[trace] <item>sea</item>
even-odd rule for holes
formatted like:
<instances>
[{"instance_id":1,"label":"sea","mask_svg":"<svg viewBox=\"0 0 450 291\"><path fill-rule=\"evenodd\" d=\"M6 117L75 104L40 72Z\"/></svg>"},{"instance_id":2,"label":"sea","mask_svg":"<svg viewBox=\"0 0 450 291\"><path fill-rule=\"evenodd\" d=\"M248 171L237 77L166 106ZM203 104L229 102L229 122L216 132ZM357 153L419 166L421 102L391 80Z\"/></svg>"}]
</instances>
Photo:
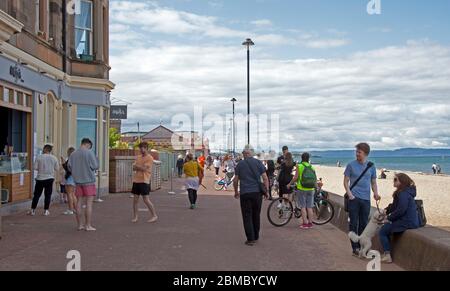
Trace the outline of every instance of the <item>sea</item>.
<instances>
[{"instance_id":1,"label":"sea","mask_svg":"<svg viewBox=\"0 0 450 291\"><path fill-rule=\"evenodd\" d=\"M402 157L388 156L385 157L381 156L370 157L369 160L375 163L376 167L379 169L383 169L383 168L394 171L395 170L399 171L418 172L428 174L432 174L432 165L437 164L441 166L442 174L450 174L450 155L448 156L400 156ZM323 156L319 153L315 154L312 154L312 164L337 167L338 160L343 168L350 162L353 161L356 157L338 155L334 156L325 155ZM301 154L294 154L295 161L301 160Z\"/></svg>"}]
</instances>

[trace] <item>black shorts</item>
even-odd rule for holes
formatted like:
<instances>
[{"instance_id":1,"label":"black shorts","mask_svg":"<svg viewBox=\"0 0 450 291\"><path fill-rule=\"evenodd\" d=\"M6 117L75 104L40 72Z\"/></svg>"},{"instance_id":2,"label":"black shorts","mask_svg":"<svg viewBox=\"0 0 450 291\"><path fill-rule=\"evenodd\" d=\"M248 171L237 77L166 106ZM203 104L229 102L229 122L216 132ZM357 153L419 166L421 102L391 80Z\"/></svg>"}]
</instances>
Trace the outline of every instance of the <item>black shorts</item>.
<instances>
[{"instance_id":1,"label":"black shorts","mask_svg":"<svg viewBox=\"0 0 450 291\"><path fill-rule=\"evenodd\" d=\"M150 192L151 188L150 184L142 183L133 183L132 192L134 195L146 196L150 195Z\"/></svg>"}]
</instances>

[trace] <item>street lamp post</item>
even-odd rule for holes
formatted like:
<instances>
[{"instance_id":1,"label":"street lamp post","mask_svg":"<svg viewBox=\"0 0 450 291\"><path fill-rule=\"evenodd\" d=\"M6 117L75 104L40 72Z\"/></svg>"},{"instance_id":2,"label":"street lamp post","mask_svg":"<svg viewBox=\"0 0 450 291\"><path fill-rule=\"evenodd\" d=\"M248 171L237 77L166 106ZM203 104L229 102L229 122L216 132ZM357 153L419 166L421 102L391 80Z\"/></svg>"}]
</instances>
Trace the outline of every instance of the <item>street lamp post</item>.
<instances>
[{"instance_id":1,"label":"street lamp post","mask_svg":"<svg viewBox=\"0 0 450 291\"><path fill-rule=\"evenodd\" d=\"M233 117L232 128L233 126L232 133L232 143L233 153L233 157L235 157L236 153L236 138L235 115L235 102L237 102L237 100L236 98L232 98L231 100L232 104Z\"/></svg>"},{"instance_id":2,"label":"street lamp post","mask_svg":"<svg viewBox=\"0 0 450 291\"><path fill-rule=\"evenodd\" d=\"M247 48L247 144L250 145L250 47L255 45L255 44L249 37L242 45L246 46Z\"/></svg>"}]
</instances>

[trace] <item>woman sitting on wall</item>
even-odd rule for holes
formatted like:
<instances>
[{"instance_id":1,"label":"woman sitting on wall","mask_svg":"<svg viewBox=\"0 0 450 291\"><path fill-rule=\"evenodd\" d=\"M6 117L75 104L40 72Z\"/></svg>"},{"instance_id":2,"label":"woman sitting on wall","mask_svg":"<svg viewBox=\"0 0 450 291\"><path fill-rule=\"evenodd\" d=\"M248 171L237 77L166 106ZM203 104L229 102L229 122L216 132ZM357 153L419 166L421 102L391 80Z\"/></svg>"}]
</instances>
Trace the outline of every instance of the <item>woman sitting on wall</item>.
<instances>
[{"instance_id":1,"label":"woman sitting on wall","mask_svg":"<svg viewBox=\"0 0 450 291\"><path fill-rule=\"evenodd\" d=\"M401 173L395 175L394 182L394 186L396 190L393 195L393 202L386 210L387 217L385 224L381 229L379 235L381 243L385 252L382 258L382 263L392 263L390 238L392 234L398 233L402 233L409 229L415 229L419 228L419 220L415 198L417 194L415 183L408 175Z\"/></svg>"}]
</instances>

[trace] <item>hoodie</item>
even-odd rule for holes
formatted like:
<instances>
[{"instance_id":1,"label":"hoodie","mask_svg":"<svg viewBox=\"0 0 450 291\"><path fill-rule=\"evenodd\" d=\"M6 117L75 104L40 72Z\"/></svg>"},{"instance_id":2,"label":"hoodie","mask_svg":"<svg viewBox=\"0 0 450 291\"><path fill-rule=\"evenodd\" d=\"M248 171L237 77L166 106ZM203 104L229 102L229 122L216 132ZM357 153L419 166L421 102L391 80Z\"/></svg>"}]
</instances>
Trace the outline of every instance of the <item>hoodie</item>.
<instances>
[{"instance_id":1,"label":"hoodie","mask_svg":"<svg viewBox=\"0 0 450 291\"><path fill-rule=\"evenodd\" d=\"M393 204L389 207L388 214L388 219L392 224L396 232L404 231L408 229L415 229L419 227L419 221L416 202L415 203L415 198L417 194L417 191L415 187L408 187L397 195L394 199Z\"/></svg>"}]
</instances>

